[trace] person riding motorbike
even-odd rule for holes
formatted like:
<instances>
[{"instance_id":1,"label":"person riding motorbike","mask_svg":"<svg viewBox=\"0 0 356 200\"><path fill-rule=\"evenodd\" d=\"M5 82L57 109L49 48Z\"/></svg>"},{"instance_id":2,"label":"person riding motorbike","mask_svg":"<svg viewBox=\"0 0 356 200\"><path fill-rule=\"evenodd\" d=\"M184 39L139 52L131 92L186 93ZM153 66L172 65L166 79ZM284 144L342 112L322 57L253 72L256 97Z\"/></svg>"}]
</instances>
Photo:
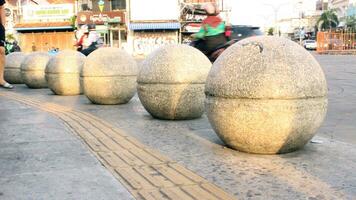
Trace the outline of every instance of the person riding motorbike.
<instances>
[{"instance_id":1,"label":"person riding motorbike","mask_svg":"<svg viewBox=\"0 0 356 200\"><path fill-rule=\"evenodd\" d=\"M219 12L215 4L211 3L206 3L208 4L205 4L204 8L207 14L207 17L203 21L199 32L193 35L193 36L196 40L194 46L200 50L206 55L209 56L218 47L227 43L227 38L225 34L225 22L218 16Z\"/></svg>"}]
</instances>

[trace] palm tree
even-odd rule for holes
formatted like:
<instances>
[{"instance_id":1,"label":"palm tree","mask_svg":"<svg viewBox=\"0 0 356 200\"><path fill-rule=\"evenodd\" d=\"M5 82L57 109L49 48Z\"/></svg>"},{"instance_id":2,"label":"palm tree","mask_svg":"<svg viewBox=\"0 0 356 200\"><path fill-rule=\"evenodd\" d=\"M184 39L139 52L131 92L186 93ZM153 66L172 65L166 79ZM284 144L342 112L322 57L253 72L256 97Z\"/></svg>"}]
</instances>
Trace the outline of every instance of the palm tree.
<instances>
[{"instance_id":1,"label":"palm tree","mask_svg":"<svg viewBox=\"0 0 356 200\"><path fill-rule=\"evenodd\" d=\"M332 28L336 28L339 23L338 17L337 16L335 12L335 10L331 9L332 10L328 10L324 12L323 12L319 19L318 18L317 25L319 27L321 27L321 29L327 29L331 30Z\"/></svg>"},{"instance_id":2,"label":"palm tree","mask_svg":"<svg viewBox=\"0 0 356 200\"><path fill-rule=\"evenodd\" d=\"M356 30L356 16L351 16L347 18L346 21L346 26L349 28Z\"/></svg>"}]
</instances>

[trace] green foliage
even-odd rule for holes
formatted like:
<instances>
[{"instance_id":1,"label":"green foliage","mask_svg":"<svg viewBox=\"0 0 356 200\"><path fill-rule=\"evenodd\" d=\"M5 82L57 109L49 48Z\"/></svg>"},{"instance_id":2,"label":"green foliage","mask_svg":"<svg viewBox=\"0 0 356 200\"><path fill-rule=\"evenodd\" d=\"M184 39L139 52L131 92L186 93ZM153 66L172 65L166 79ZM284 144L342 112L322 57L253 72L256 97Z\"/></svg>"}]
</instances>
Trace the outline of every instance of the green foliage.
<instances>
[{"instance_id":1,"label":"green foliage","mask_svg":"<svg viewBox=\"0 0 356 200\"><path fill-rule=\"evenodd\" d=\"M348 18L347 16L346 23L347 28L352 28L350 29L356 30L356 16L349 16Z\"/></svg>"},{"instance_id":2,"label":"green foliage","mask_svg":"<svg viewBox=\"0 0 356 200\"><path fill-rule=\"evenodd\" d=\"M317 26L324 30L330 30L337 27L339 23L339 21L334 9L330 9L332 10L328 10L323 13L322 14L320 17L317 22Z\"/></svg>"},{"instance_id":3,"label":"green foliage","mask_svg":"<svg viewBox=\"0 0 356 200\"><path fill-rule=\"evenodd\" d=\"M71 17L70 20L72 28L75 29L77 28L76 25L77 16L75 15Z\"/></svg>"},{"instance_id":4,"label":"green foliage","mask_svg":"<svg viewBox=\"0 0 356 200\"><path fill-rule=\"evenodd\" d=\"M268 35L273 36L274 34L274 28L272 27L268 29Z\"/></svg>"},{"instance_id":5,"label":"green foliage","mask_svg":"<svg viewBox=\"0 0 356 200\"><path fill-rule=\"evenodd\" d=\"M6 41L15 41L16 39L14 35L12 34L6 34Z\"/></svg>"}]
</instances>

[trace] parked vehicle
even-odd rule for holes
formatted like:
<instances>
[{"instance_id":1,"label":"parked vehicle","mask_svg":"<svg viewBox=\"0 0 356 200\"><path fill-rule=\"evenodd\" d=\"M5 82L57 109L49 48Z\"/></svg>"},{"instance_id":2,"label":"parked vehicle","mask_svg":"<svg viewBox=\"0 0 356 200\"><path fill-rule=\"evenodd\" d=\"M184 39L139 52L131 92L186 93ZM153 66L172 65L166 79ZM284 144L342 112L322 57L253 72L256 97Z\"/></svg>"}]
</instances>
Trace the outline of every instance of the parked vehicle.
<instances>
[{"instance_id":1,"label":"parked vehicle","mask_svg":"<svg viewBox=\"0 0 356 200\"><path fill-rule=\"evenodd\" d=\"M303 43L304 48L308 50L316 50L317 48L317 42L314 40L304 40Z\"/></svg>"},{"instance_id":2,"label":"parked vehicle","mask_svg":"<svg viewBox=\"0 0 356 200\"><path fill-rule=\"evenodd\" d=\"M233 40L239 41L246 38L254 36L258 36L263 35L263 33L260 29L259 27L250 26L234 25L233 25L231 29L232 29L232 33L231 34L230 39Z\"/></svg>"}]
</instances>

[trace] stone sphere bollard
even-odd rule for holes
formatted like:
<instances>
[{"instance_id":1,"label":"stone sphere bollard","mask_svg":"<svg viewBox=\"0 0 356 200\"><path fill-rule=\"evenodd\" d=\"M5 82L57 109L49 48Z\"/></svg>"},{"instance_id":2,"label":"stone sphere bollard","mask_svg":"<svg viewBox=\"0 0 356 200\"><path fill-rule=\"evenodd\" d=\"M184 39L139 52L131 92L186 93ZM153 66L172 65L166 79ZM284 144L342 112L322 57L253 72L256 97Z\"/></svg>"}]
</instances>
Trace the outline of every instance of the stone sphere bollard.
<instances>
[{"instance_id":1,"label":"stone sphere bollard","mask_svg":"<svg viewBox=\"0 0 356 200\"><path fill-rule=\"evenodd\" d=\"M117 48L107 47L109 48L100 48L89 55L86 59L81 75L83 82L84 93L90 101L96 104L121 104L129 102L136 92L136 79L138 71L136 61L126 52Z\"/></svg>"},{"instance_id":2,"label":"stone sphere bollard","mask_svg":"<svg viewBox=\"0 0 356 200\"><path fill-rule=\"evenodd\" d=\"M314 135L323 122L327 109L327 86L325 76L322 69L313 56L296 43L282 38L261 36L243 40L227 49L215 62L209 74L206 85L206 109L208 118L218 136L231 148L245 152L263 154L275 154L292 152L304 146Z\"/></svg>"},{"instance_id":3,"label":"stone sphere bollard","mask_svg":"<svg viewBox=\"0 0 356 200\"><path fill-rule=\"evenodd\" d=\"M211 67L211 64L207 57L198 50L187 45L168 45L158 49L149 55L141 64L141 69L138 76L138 95L145 109L154 117L162 119L177 120L198 118L204 113L204 87L207 75Z\"/></svg>"},{"instance_id":4,"label":"stone sphere bollard","mask_svg":"<svg viewBox=\"0 0 356 200\"><path fill-rule=\"evenodd\" d=\"M45 69L47 64L51 57L48 53L42 52L33 52L35 53L28 54L24 60L21 65L21 72L22 78L25 84L30 88L36 89L41 88L47 88L47 82L45 76Z\"/></svg>"},{"instance_id":5,"label":"stone sphere bollard","mask_svg":"<svg viewBox=\"0 0 356 200\"><path fill-rule=\"evenodd\" d=\"M65 51L60 51L57 55L51 58L48 63L45 70L46 78L48 86L55 94L60 95L78 95L82 93L82 85L80 81L80 73L84 64L85 56L79 52L72 50L63 50Z\"/></svg>"},{"instance_id":6,"label":"stone sphere bollard","mask_svg":"<svg viewBox=\"0 0 356 200\"><path fill-rule=\"evenodd\" d=\"M21 64L25 58L26 56L26 54L21 52L14 52L7 55L6 56L5 66L4 73L4 77L6 81L12 84L22 84L23 82L21 75Z\"/></svg>"}]
</instances>

